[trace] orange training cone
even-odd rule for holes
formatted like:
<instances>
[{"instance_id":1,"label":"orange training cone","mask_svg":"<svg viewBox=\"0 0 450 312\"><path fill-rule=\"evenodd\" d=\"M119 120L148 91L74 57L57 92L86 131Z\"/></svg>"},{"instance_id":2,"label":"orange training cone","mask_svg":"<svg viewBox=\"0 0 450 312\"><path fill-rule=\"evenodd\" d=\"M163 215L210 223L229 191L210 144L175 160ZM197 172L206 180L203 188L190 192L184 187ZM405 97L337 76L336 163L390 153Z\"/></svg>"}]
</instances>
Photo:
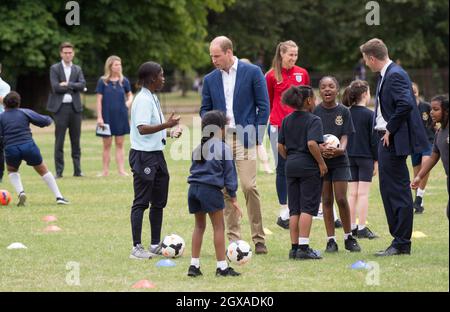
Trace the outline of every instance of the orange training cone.
<instances>
[{"instance_id":1,"label":"orange training cone","mask_svg":"<svg viewBox=\"0 0 450 312\"><path fill-rule=\"evenodd\" d=\"M50 225L46 227L43 231L47 233L52 232L57 232L62 230L61 228L55 225Z\"/></svg>"},{"instance_id":2,"label":"orange training cone","mask_svg":"<svg viewBox=\"0 0 450 312\"><path fill-rule=\"evenodd\" d=\"M151 282L147 280L140 280L131 287L135 289L148 288L155 288L155 285Z\"/></svg>"},{"instance_id":3,"label":"orange training cone","mask_svg":"<svg viewBox=\"0 0 450 312\"><path fill-rule=\"evenodd\" d=\"M55 216L51 215L46 215L48 216L44 216L42 219L42 221L47 222L52 222L57 221L57 218Z\"/></svg>"}]
</instances>

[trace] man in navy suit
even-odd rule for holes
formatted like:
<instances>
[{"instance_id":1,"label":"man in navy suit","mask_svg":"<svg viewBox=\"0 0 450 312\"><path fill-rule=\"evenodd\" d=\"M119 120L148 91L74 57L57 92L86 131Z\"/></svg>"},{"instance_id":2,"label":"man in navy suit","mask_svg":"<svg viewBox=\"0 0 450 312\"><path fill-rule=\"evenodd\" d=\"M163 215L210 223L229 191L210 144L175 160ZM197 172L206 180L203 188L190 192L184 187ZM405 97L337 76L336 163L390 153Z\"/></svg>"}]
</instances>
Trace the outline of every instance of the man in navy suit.
<instances>
[{"instance_id":1,"label":"man in navy suit","mask_svg":"<svg viewBox=\"0 0 450 312\"><path fill-rule=\"evenodd\" d=\"M267 250L262 222L260 198L256 185L257 164L256 159L256 142L262 142L269 114L269 100L265 77L259 67L239 61L233 54L233 46L231 40L223 36L215 38L210 45L210 54L213 65L217 68L204 77L202 93L202 103L200 111L200 117L210 110L219 110L225 112L229 121L227 129L227 140L232 148L236 164L241 187L245 197L250 226L256 254L266 254ZM241 236L239 216L230 203L228 194L225 194L226 204L224 213L227 226L227 236L230 241L240 240Z\"/></svg>"},{"instance_id":2,"label":"man in navy suit","mask_svg":"<svg viewBox=\"0 0 450 312\"><path fill-rule=\"evenodd\" d=\"M81 152L80 143L82 116L82 106L80 94L85 89L86 83L81 67L72 63L75 54L74 47L70 42L65 42L60 45L60 51L61 61L55 64L50 67L50 74L51 92L47 104L47 110L53 113L55 124L55 145L54 154L56 174L56 178L62 178L64 167L64 146L65 136L68 128L71 144L71 154L73 162L74 172L74 176L79 177L83 176L80 163Z\"/></svg>"},{"instance_id":3,"label":"man in navy suit","mask_svg":"<svg viewBox=\"0 0 450 312\"><path fill-rule=\"evenodd\" d=\"M378 252L376 256L388 256L404 254L410 254L411 248L411 238L413 226L413 202L410 187L410 179L406 159L408 155L426 150L428 144L425 132L422 125L420 115L415 100L411 81L408 75L401 67L390 60L387 47L382 40L374 38L362 45L360 49L366 64L373 72L379 72L381 75L378 80L375 100L374 129L379 135L381 142L378 149L379 173L380 190L390 231L394 238L390 246L384 251Z\"/></svg>"}]
</instances>

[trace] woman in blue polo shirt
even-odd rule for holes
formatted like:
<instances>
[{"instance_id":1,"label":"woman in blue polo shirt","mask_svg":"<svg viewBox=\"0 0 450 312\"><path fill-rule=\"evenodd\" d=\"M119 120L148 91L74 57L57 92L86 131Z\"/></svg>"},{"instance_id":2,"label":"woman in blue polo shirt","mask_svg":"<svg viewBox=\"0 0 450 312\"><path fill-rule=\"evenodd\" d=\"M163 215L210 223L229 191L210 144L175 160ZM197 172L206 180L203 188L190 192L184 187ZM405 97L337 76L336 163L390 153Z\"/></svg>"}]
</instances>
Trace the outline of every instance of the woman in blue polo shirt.
<instances>
[{"instance_id":1,"label":"woman in blue polo shirt","mask_svg":"<svg viewBox=\"0 0 450 312\"><path fill-rule=\"evenodd\" d=\"M164 87L164 74L161 65L154 62L146 62L139 67L138 74L138 84L142 87L132 103L130 133L131 147L129 155L129 161L133 174L134 199L131 210L131 221L133 241L133 247L130 258L135 259L148 259L160 252L161 229L163 216L163 209L167 203L169 180L169 174L163 152L165 146L166 130L179 124L180 117L174 117L174 112L166 122L164 118L159 101L155 93ZM148 251L143 248L141 241L142 224L144 212L151 205L149 215L151 230L151 244ZM178 138L181 134L180 128L170 130L170 137Z\"/></svg>"}]
</instances>

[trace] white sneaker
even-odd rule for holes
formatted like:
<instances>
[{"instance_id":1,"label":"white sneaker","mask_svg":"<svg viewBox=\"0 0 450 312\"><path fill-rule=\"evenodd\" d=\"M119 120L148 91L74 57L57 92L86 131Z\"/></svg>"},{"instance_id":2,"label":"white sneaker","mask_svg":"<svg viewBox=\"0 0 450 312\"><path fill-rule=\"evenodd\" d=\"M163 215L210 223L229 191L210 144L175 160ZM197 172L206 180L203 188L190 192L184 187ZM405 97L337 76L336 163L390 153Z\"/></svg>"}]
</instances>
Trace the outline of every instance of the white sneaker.
<instances>
[{"instance_id":1,"label":"white sneaker","mask_svg":"<svg viewBox=\"0 0 450 312\"><path fill-rule=\"evenodd\" d=\"M22 191L18 196L18 201L17 206L24 206L26 201L26 195L24 191Z\"/></svg>"},{"instance_id":2,"label":"white sneaker","mask_svg":"<svg viewBox=\"0 0 450 312\"><path fill-rule=\"evenodd\" d=\"M70 202L64 198L63 197L59 197L57 198L56 199L56 203L59 205L66 205L70 204Z\"/></svg>"},{"instance_id":3,"label":"white sneaker","mask_svg":"<svg viewBox=\"0 0 450 312\"><path fill-rule=\"evenodd\" d=\"M150 244L149 249L149 253L153 256L157 256L162 255L162 247L160 242L156 247L152 248Z\"/></svg>"},{"instance_id":4,"label":"white sneaker","mask_svg":"<svg viewBox=\"0 0 450 312\"><path fill-rule=\"evenodd\" d=\"M129 257L131 259L135 259L142 260L151 259L152 257L152 255L146 250L145 250L141 244L137 244L139 245L134 246Z\"/></svg>"}]
</instances>

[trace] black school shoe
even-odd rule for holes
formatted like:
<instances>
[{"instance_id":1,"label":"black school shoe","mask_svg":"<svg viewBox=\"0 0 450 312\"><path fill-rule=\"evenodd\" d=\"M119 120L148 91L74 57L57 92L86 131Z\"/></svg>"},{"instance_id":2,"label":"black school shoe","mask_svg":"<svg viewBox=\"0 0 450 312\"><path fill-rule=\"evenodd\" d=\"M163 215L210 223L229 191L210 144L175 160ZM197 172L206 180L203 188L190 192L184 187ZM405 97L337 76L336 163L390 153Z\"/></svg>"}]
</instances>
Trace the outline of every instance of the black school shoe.
<instances>
[{"instance_id":1,"label":"black school shoe","mask_svg":"<svg viewBox=\"0 0 450 312\"><path fill-rule=\"evenodd\" d=\"M289 219L286 220L282 220L281 217L278 217L276 224L283 228L284 229L289 229Z\"/></svg>"},{"instance_id":2,"label":"black school shoe","mask_svg":"<svg viewBox=\"0 0 450 312\"><path fill-rule=\"evenodd\" d=\"M289 254L288 258L291 259L296 259L297 251L298 250L294 250L292 248L289 252Z\"/></svg>"},{"instance_id":3,"label":"black school shoe","mask_svg":"<svg viewBox=\"0 0 450 312\"><path fill-rule=\"evenodd\" d=\"M195 277L203 275L201 271L200 272L200 268L198 268L193 265L191 265L188 270L188 271L187 275L193 277Z\"/></svg>"},{"instance_id":4,"label":"black school shoe","mask_svg":"<svg viewBox=\"0 0 450 312\"><path fill-rule=\"evenodd\" d=\"M361 250L361 249L357 241L354 237L350 235L345 241L345 249L351 252L360 252Z\"/></svg>"},{"instance_id":5,"label":"black school shoe","mask_svg":"<svg viewBox=\"0 0 450 312\"><path fill-rule=\"evenodd\" d=\"M368 238L369 240L374 239L379 237L374 233L367 227L365 227L365 228L361 230L357 230L357 235L353 235L353 230L351 235L359 238Z\"/></svg>"},{"instance_id":6,"label":"black school shoe","mask_svg":"<svg viewBox=\"0 0 450 312\"><path fill-rule=\"evenodd\" d=\"M322 259L322 257L316 253L313 249L309 248L305 250L298 249L297 251L296 258L298 260L306 260L310 259L315 260Z\"/></svg>"},{"instance_id":7,"label":"black school shoe","mask_svg":"<svg viewBox=\"0 0 450 312\"><path fill-rule=\"evenodd\" d=\"M415 214L422 214L424 211L423 202L423 198L419 196L416 196L415 200L413 204L413 207L415 211Z\"/></svg>"},{"instance_id":8,"label":"black school shoe","mask_svg":"<svg viewBox=\"0 0 450 312\"><path fill-rule=\"evenodd\" d=\"M236 272L232 267L227 267L226 269L222 270L219 268L216 269L216 276L239 276L241 273Z\"/></svg>"},{"instance_id":9,"label":"black school shoe","mask_svg":"<svg viewBox=\"0 0 450 312\"><path fill-rule=\"evenodd\" d=\"M338 246L335 240L333 239L332 239L328 241L326 247L325 252L331 253L338 252Z\"/></svg>"}]
</instances>

